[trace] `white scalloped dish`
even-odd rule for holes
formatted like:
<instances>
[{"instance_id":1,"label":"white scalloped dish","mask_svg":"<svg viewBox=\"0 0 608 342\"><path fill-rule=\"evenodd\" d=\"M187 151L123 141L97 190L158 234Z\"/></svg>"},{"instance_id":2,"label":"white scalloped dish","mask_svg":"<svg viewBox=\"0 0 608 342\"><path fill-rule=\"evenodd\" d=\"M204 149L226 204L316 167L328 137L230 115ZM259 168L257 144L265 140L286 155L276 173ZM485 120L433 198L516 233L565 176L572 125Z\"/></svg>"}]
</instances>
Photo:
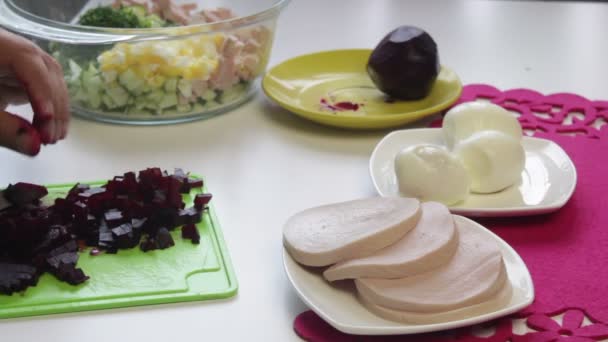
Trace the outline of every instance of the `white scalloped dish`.
<instances>
[{"instance_id":1,"label":"white scalloped dish","mask_svg":"<svg viewBox=\"0 0 608 342\"><path fill-rule=\"evenodd\" d=\"M517 184L511 186L499 192L490 194L479 194L471 193L467 199L449 207L452 213L466 216L489 217L538 215L555 211L565 205L572 195L576 186L577 176L575 166L564 150L557 144L549 140L530 137L523 137L522 142L526 156L525 167ZM404 148L423 143L444 145L441 129L435 128L396 130L382 139L375 148L370 159L370 173L375 188L381 196L400 196L397 179L394 169L394 159L398 152Z\"/></svg>"}]
</instances>

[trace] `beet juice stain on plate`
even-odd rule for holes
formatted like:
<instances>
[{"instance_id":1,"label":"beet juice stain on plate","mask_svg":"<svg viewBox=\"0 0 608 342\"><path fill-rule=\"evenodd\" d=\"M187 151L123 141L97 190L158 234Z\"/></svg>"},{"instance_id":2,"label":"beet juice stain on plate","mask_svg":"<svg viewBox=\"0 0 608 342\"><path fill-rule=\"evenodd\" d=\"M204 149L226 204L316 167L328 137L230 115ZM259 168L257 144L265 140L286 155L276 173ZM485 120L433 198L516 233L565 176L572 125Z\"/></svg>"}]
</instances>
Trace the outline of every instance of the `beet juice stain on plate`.
<instances>
[{"instance_id":1,"label":"beet juice stain on plate","mask_svg":"<svg viewBox=\"0 0 608 342\"><path fill-rule=\"evenodd\" d=\"M322 109L327 110L334 112L351 111L357 111L365 104L356 103L348 101L343 101L339 102L331 103L325 98L321 98L320 103Z\"/></svg>"}]
</instances>

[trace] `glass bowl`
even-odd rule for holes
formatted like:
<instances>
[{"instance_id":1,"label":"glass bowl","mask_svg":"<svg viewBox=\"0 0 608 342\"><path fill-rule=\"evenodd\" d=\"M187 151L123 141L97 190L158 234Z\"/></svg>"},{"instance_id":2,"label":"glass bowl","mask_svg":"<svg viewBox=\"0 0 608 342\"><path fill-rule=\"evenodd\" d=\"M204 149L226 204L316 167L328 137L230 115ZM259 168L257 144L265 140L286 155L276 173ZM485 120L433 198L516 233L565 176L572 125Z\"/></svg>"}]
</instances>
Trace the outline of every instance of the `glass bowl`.
<instances>
[{"instance_id":1,"label":"glass bowl","mask_svg":"<svg viewBox=\"0 0 608 342\"><path fill-rule=\"evenodd\" d=\"M211 0L207 1L179 0L53 0L49 1L29 0L0 0L0 26L31 39L57 59L63 66L65 79L68 86L72 111L78 116L105 122L135 124L158 124L182 122L206 118L229 110L248 100L257 88L256 83L267 66L278 16L289 0ZM93 8L112 5L122 6L139 19L140 28L112 28L85 26L77 24L84 13Z\"/></svg>"}]
</instances>

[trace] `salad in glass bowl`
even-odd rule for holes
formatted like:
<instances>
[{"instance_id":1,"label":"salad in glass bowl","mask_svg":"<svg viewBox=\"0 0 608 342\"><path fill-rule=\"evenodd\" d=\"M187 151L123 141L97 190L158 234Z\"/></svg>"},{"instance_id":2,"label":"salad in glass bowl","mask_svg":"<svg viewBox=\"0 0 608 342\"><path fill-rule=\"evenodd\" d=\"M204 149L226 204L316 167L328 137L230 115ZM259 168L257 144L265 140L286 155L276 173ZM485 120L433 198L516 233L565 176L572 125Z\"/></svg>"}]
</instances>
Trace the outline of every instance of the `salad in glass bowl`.
<instances>
[{"instance_id":1,"label":"salad in glass bowl","mask_svg":"<svg viewBox=\"0 0 608 342\"><path fill-rule=\"evenodd\" d=\"M0 24L16 32L31 38L48 51L62 64L74 114L102 121L141 124L152 124L187 121L208 117L228 110L246 101L254 91L254 83L265 70L269 58L278 13L288 0L226 1L215 6L203 8L195 2L172 0L139 0L83 1L79 4L51 1L44 3L32 0L0 0ZM237 8L248 15L237 15Z\"/></svg>"}]
</instances>

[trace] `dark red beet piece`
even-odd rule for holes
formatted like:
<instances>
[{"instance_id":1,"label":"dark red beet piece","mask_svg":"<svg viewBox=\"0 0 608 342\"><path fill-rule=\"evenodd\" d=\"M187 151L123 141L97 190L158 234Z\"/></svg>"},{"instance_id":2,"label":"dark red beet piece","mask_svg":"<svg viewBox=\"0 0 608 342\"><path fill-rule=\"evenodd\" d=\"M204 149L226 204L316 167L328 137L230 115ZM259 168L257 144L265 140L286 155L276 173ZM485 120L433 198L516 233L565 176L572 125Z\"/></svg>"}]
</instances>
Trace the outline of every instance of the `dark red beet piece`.
<instances>
[{"instance_id":1,"label":"dark red beet piece","mask_svg":"<svg viewBox=\"0 0 608 342\"><path fill-rule=\"evenodd\" d=\"M0 262L0 293L10 295L15 292L24 291L27 287L36 285L38 278L37 269L29 265L21 264Z\"/></svg>"},{"instance_id":2,"label":"dark red beet piece","mask_svg":"<svg viewBox=\"0 0 608 342\"><path fill-rule=\"evenodd\" d=\"M112 232L105 221L101 220L99 227L99 241L98 245L101 247L108 249L112 249L114 245L114 240Z\"/></svg>"},{"instance_id":3,"label":"dark red beet piece","mask_svg":"<svg viewBox=\"0 0 608 342\"><path fill-rule=\"evenodd\" d=\"M156 235L156 239L158 246L159 249L165 249L174 246L174 241L169 231L165 227L161 227L158 231Z\"/></svg>"},{"instance_id":4,"label":"dark red beet piece","mask_svg":"<svg viewBox=\"0 0 608 342\"><path fill-rule=\"evenodd\" d=\"M182 238L186 239L190 239L194 244L199 244L200 242L200 235L196 226L197 225L190 223L192 224L187 224L183 226L181 231L182 233Z\"/></svg>"},{"instance_id":5,"label":"dark red beet piece","mask_svg":"<svg viewBox=\"0 0 608 342\"><path fill-rule=\"evenodd\" d=\"M88 190L90 189L90 186L88 184L84 184L76 183L68 193L68 196L73 196Z\"/></svg>"},{"instance_id":6,"label":"dark red beet piece","mask_svg":"<svg viewBox=\"0 0 608 342\"><path fill-rule=\"evenodd\" d=\"M75 267L75 264L61 262L56 268L51 269L51 273L55 275L58 279L66 282L72 285L77 285L82 283L89 279L81 269Z\"/></svg>"},{"instance_id":7,"label":"dark red beet piece","mask_svg":"<svg viewBox=\"0 0 608 342\"><path fill-rule=\"evenodd\" d=\"M104 214L104 218L109 227L114 227L120 225L124 220L124 218L122 212L117 209L110 209Z\"/></svg>"},{"instance_id":8,"label":"dark red beet piece","mask_svg":"<svg viewBox=\"0 0 608 342\"><path fill-rule=\"evenodd\" d=\"M132 226L130 223L126 223L112 229L113 237L115 241L115 246L120 249L125 249L132 248L138 245L141 237L140 232L134 231Z\"/></svg>"},{"instance_id":9,"label":"dark red beet piece","mask_svg":"<svg viewBox=\"0 0 608 342\"><path fill-rule=\"evenodd\" d=\"M142 219L137 218L133 218L131 221L132 228L135 230L141 230L144 226L147 221L147 218L140 218Z\"/></svg>"},{"instance_id":10,"label":"dark red beet piece","mask_svg":"<svg viewBox=\"0 0 608 342\"><path fill-rule=\"evenodd\" d=\"M28 183L24 183L20 182L13 185L10 185L5 189L4 194L5 198L12 204L19 207L36 202L40 199L48 194L47 189L43 186Z\"/></svg>"},{"instance_id":11,"label":"dark red beet piece","mask_svg":"<svg viewBox=\"0 0 608 342\"><path fill-rule=\"evenodd\" d=\"M158 249L158 246L155 239L149 236L145 237L140 244L140 249L144 252L146 252L152 250Z\"/></svg>"},{"instance_id":12,"label":"dark red beet piece","mask_svg":"<svg viewBox=\"0 0 608 342\"><path fill-rule=\"evenodd\" d=\"M93 188L89 188L84 191L80 192L79 195L81 197L88 198L92 196L93 195L105 192L106 191L104 188L100 187L95 187Z\"/></svg>"},{"instance_id":13,"label":"dark red beet piece","mask_svg":"<svg viewBox=\"0 0 608 342\"><path fill-rule=\"evenodd\" d=\"M177 225L183 225L192 223L196 223L200 222L202 218L201 216L201 212L197 211L195 207L191 207L186 209L180 210L178 214Z\"/></svg>"},{"instance_id":14,"label":"dark red beet piece","mask_svg":"<svg viewBox=\"0 0 608 342\"><path fill-rule=\"evenodd\" d=\"M208 204L211 200L212 198L212 194L208 193L204 194L197 194L194 199L194 205L197 210L202 211Z\"/></svg>"},{"instance_id":15,"label":"dark red beet piece","mask_svg":"<svg viewBox=\"0 0 608 342\"><path fill-rule=\"evenodd\" d=\"M54 249L60 246L65 244L73 239L73 237L68 231L66 226L59 225L55 225L50 227L45 237L39 244L35 245L32 249L32 255L45 254Z\"/></svg>"}]
</instances>

